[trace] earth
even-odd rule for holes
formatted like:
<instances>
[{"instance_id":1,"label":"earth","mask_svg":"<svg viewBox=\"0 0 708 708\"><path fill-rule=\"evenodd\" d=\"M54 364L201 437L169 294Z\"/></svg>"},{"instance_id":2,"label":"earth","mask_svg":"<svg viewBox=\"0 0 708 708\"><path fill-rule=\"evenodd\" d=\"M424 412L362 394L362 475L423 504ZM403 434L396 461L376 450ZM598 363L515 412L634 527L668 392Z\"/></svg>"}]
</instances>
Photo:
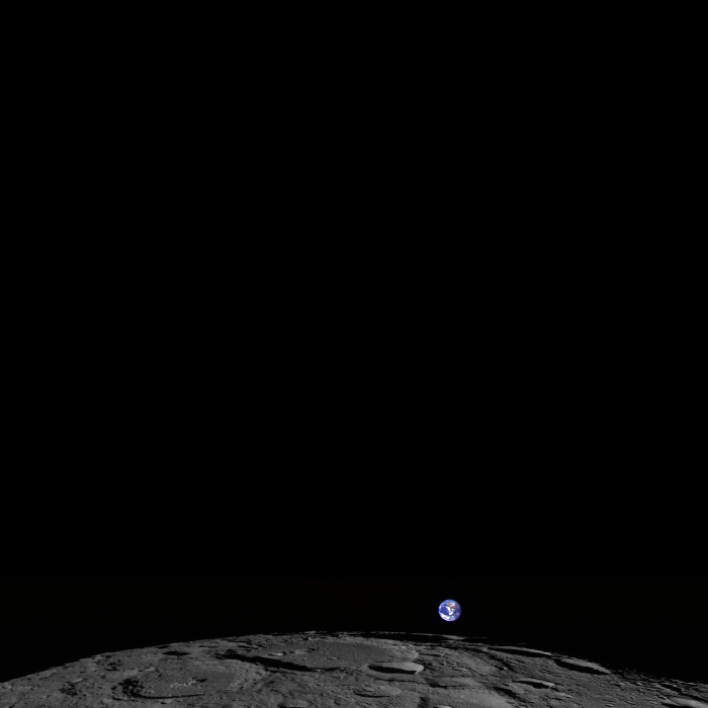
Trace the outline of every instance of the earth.
<instances>
[{"instance_id":1,"label":"earth","mask_svg":"<svg viewBox=\"0 0 708 708\"><path fill-rule=\"evenodd\" d=\"M455 600L449 599L442 602L439 607L439 613L442 619L449 622L459 619L461 612L461 606Z\"/></svg>"}]
</instances>

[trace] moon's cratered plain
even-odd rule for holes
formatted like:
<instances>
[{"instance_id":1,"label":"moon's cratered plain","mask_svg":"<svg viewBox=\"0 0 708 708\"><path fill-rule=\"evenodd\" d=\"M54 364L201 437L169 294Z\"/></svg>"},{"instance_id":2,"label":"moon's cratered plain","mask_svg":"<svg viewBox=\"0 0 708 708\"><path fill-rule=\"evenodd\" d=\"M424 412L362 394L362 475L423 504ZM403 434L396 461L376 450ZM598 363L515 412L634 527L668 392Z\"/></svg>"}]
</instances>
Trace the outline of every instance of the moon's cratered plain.
<instances>
[{"instance_id":1,"label":"moon's cratered plain","mask_svg":"<svg viewBox=\"0 0 708 708\"><path fill-rule=\"evenodd\" d=\"M524 708L648 708L652 706L708 708L708 685L660 679L624 669L620 672L583 659L521 646L500 646L451 635L368 632L325 633L315 632L250 635L173 644L101 654L0 684L0 708L114 708L171 706L175 708Z\"/></svg>"}]
</instances>

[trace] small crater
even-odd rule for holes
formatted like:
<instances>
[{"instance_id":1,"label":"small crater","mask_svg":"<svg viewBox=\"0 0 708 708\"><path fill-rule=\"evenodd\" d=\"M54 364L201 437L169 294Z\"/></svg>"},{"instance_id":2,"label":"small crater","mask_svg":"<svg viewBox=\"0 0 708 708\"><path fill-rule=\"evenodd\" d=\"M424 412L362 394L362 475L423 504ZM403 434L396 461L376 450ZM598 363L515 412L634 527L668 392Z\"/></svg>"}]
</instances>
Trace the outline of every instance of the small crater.
<instances>
[{"instance_id":1,"label":"small crater","mask_svg":"<svg viewBox=\"0 0 708 708\"><path fill-rule=\"evenodd\" d=\"M378 686L371 686L361 687L355 690L354 693L359 696L373 698L389 698L401 695L402 691L399 687L382 685L382 686L376 685Z\"/></svg>"},{"instance_id":2,"label":"small crater","mask_svg":"<svg viewBox=\"0 0 708 708\"><path fill-rule=\"evenodd\" d=\"M60 687L59 691L65 695L72 697L76 697L79 693L78 687L73 681L68 684Z\"/></svg>"},{"instance_id":3,"label":"small crater","mask_svg":"<svg viewBox=\"0 0 708 708\"><path fill-rule=\"evenodd\" d=\"M511 654L521 655L535 657L549 657L553 656L552 653L523 647L511 646L490 646L489 649L495 651Z\"/></svg>"},{"instance_id":4,"label":"small crater","mask_svg":"<svg viewBox=\"0 0 708 708\"><path fill-rule=\"evenodd\" d=\"M370 665L369 668L375 671L383 673L417 674L424 670L425 666L411 662L395 662L393 663L389 663L374 665Z\"/></svg>"},{"instance_id":5,"label":"small crater","mask_svg":"<svg viewBox=\"0 0 708 708\"><path fill-rule=\"evenodd\" d=\"M528 678L522 678L514 680L518 683L529 685L535 688L548 689L553 688L556 684L546 681L538 679Z\"/></svg>"},{"instance_id":6,"label":"small crater","mask_svg":"<svg viewBox=\"0 0 708 708\"><path fill-rule=\"evenodd\" d=\"M312 673L317 672L314 668L265 656L250 656L244 655L232 650L227 650L218 657L222 659L231 659L254 664L281 669Z\"/></svg>"},{"instance_id":7,"label":"small crater","mask_svg":"<svg viewBox=\"0 0 708 708\"><path fill-rule=\"evenodd\" d=\"M582 660L570 658L556 658L556 663L564 667L587 673L602 674L611 674L611 671L597 664Z\"/></svg>"}]
</instances>

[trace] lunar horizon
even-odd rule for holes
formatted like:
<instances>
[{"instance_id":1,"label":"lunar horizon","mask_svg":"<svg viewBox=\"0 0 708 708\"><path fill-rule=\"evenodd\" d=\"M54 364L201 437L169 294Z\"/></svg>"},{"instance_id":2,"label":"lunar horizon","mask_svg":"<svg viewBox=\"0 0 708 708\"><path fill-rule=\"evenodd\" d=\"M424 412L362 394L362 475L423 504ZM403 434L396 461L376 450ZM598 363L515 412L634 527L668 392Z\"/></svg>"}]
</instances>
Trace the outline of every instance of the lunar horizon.
<instances>
[{"instance_id":1,"label":"lunar horizon","mask_svg":"<svg viewBox=\"0 0 708 708\"><path fill-rule=\"evenodd\" d=\"M701 676L708 619L703 598L708 596L707 584L647 583L430 583L358 582L306 580L289 582L185 583L0 583L0 681L98 653L176 642L250 634L315 630L326 632L383 631L481 636L501 644L527 644L540 650L579 654L590 660L695 681ZM445 622L438 613L441 603L453 598L463 610L456 621Z\"/></svg>"},{"instance_id":2,"label":"lunar horizon","mask_svg":"<svg viewBox=\"0 0 708 708\"><path fill-rule=\"evenodd\" d=\"M70 663L0 683L0 708L94 708L98 706L179 706L183 708L373 708L597 708L612 706L660 705L666 708L708 708L708 685L668 678L659 681L637 671L610 668L583 658L521 645L501 645L455 635L382 632L309 632L247 635L168 644L92 655Z\"/></svg>"}]
</instances>

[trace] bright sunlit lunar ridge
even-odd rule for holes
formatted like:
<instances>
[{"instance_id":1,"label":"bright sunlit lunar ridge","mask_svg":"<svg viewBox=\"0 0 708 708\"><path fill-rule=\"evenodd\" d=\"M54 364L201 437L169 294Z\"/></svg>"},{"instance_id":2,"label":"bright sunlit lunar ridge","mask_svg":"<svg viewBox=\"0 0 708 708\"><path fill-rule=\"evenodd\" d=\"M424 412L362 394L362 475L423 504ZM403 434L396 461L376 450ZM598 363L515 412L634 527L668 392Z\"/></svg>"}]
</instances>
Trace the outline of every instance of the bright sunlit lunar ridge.
<instances>
[{"instance_id":1,"label":"bright sunlit lunar ridge","mask_svg":"<svg viewBox=\"0 0 708 708\"><path fill-rule=\"evenodd\" d=\"M459 603L451 599L449 599L442 602L439 606L438 611L442 619L449 622L459 619L461 612L461 607Z\"/></svg>"}]
</instances>

